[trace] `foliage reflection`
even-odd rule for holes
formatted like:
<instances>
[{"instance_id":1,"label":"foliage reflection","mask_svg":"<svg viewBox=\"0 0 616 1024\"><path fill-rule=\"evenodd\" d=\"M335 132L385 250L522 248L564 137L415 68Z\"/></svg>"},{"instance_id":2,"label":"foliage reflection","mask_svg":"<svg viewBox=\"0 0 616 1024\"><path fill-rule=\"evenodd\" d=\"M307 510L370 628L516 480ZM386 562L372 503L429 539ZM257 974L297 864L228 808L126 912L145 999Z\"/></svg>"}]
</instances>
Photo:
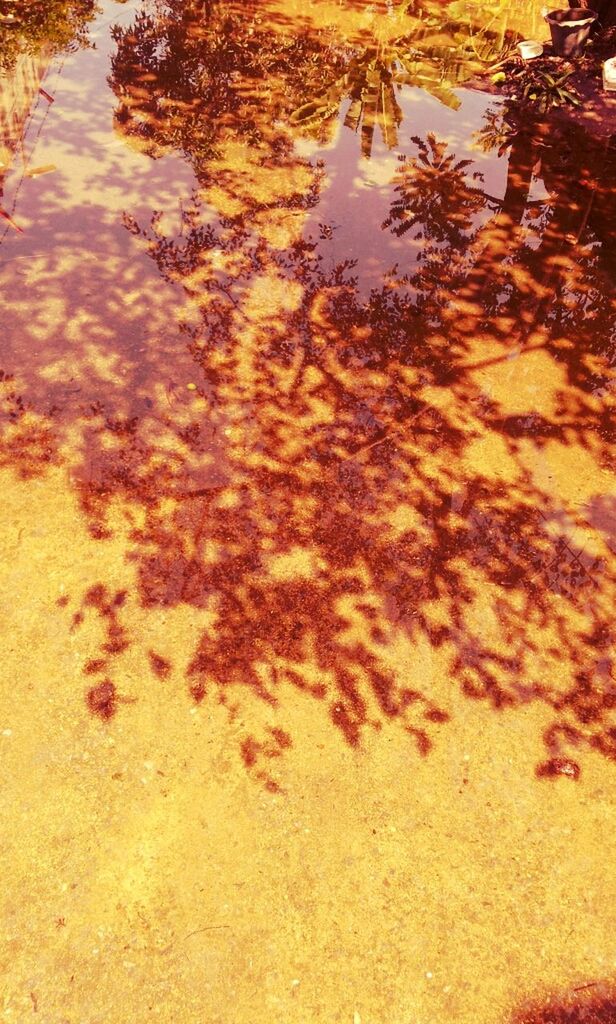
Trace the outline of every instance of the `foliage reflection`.
<instances>
[{"instance_id":1,"label":"foliage reflection","mask_svg":"<svg viewBox=\"0 0 616 1024\"><path fill-rule=\"evenodd\" d=\"M187 605L212 615L189 659L188 681L194 700L219 699L234 715L238 701L253 699L276 714L264 735L245 737L241 749L247 768L272 789L278 785L270 763L294 741L284 713L294 689L321 702L347 742L356 747L368 732L396 722L425 756L453 712L452 689L501 709L539 701L549 715L541 776L561 770L576 778L576 758L586 746L616 760L616 688L613 681L613 589L606 569L612 543L603 494L583 513L560 498L542 468L547 450L566 460L571 452L604 469L610 464L614 309L608 275L614 264L614 166L605 144L541 122L526 123L511 103L489 111L475 145L508 161L506 183L501 197L488 194L480 165L461 158L438 131L412 136L390 184L389 215L374 227L375 239L398 238L400 258L367 293L360 283L361 258L336 251L335 224L321 223L317 237L304 226L327 188L326 167L299 155L295 142L314 115L313 131L326 143L328 119L337 117L343 91L332 93L321 114L305 109L324 81L348 80L346 127L362 126L365 156L370 152L369 132L379 118L394 149L405 133L387 64L363 41L307 24L298 33L275 6L168 2L145 6L129 29L118 29L110 83L118 99L116 127L154 157L172 150L183 152L193 167L198 188L182 202L181 232L169 233L159 212L144 224L127 210L124 222L155 262L161 277L183 287L189 314L179 333L195 367L194 391L208 412L182 418L159 405L137 417L116 393L113 412L101 398L82 425L91 473L80 482L81 503L94 537L109 537L118 500L131 510L130 558L135 567L140 605L147 610ZM102 584L87 593L73 624L94 608L105 625L105 641L86 672L107 695L116 662L130 642L121 618L124 599ZM536 378L535 401L514 412L508 400L513 370ZM578 537L590 522L595 531L589 548ZM429 673L429 651L438 657L439 675ZM153 419L167 441L154 440Z\"/></svg>"}]
</instances>

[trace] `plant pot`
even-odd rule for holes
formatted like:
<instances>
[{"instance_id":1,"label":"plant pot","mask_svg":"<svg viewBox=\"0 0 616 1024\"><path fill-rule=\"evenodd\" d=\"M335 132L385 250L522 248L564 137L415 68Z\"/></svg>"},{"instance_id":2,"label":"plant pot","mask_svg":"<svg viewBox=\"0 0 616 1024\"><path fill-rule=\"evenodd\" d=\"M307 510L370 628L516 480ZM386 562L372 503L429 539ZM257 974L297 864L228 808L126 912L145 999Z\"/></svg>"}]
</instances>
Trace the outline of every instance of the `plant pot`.
<instances>
[{"instance_id":1,"label":"plant pot","mask_svg":"<svg viewBox=\"0 0 616 1024\"><path fill-rule=\"evenodd\" d=\"M572 8L552 11L545 16L550 28L554 51L558 56L567 57L574 57L581 54L586 44L593 24L596 20L596 15L592 10L581 8Z\"/></svg>"}]
</instances>

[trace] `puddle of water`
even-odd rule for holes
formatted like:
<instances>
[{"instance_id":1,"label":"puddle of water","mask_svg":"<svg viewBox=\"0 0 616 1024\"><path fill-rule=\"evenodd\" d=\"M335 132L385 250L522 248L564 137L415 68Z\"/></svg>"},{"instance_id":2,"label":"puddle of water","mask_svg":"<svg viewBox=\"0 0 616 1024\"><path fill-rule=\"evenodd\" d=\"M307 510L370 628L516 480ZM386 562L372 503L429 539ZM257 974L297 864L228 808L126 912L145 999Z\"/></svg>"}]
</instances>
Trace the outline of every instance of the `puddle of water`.
<instances>
[{"instance_id":1,"label":"puddle of water","mask_svg":"<svg viewBox=\"0 0 616 1024\"><path fill-rule=\"evenodd\" d=\"M606 399L612 395L613 305L607 282L613 263L613 198L605 184L609 143L592 141L579 129L550 129L511 102L460 87L452 67L494 58L511 37L497 10L489 35L455 4L442 31L431 6L418 4L412 18L398 6L312 6L301 14L281 6L115 4L107 1L90 27L91 45L60 57L22 54L5 79L3 229L0 251L11 327L3 342L5 462L27 477L60 459L69 463L93 535L106 537L108 506L119 499L146 512L150 524L139 542L129 542L141 605L194 603L217 611L218 625L193 652L187 679L196 699L235 684L274 704L282 679L326 699L332 721L353 745L377 721L399 718L424 754L448 714L427 688L401 682L386 661L394 632L450 647L450 675L465 692L501 707L534 697L558 709L547 746L555 758L573 737L614 755L609 695L592 682L599 634L603 660L610 648L604 569L608 539L583 513L601 501L601 474L610 460ZM476 618L487 600L500 609L487 632ZM579 457L586 481L580 493L567 477ZM565 642L562 609L570 607L578 626Z\"/></svg>"}]
</instances>

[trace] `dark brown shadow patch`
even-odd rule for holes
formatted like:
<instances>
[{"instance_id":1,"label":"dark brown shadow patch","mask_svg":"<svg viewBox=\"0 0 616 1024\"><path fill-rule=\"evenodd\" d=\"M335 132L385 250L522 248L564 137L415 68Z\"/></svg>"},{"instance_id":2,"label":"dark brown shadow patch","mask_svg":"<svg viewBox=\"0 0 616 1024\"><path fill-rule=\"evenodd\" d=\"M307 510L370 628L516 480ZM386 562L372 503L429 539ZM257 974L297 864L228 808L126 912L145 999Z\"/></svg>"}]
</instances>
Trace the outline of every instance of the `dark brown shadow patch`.
<instances>
[{"instance_id":1,"label":"dark brown shadow patch","mask_svg":"<svg viewBox=\"0 0 616 1024\"><path fill-rule=\"evenodd\" d=\"M152 670L157 677L161 679L166 679L170 674L172 667L171 662L162 656L152 650L151 649L148 653L149 660Z\"/></svg>"},{"instance_id":2,"label":"dark brown shadow patch","mask_svg":"<svg viewBox=\"0 0 616 1024\"><path fill-rule=\"evenodd\" d=\"M589 982L575 987L559 1000L550 1000L542 1004L531 1004L516 1011L509 1024L616 1024L616 994L612 987L603 982Z\"/></svg>"},{"instance_id":3,"label":"dark brown shadow patch","mask_svg":"<svg viewBox=\"0 0 616 1024\"><path fill-rule=\"evenodd\" d=\"M117 707L117 696L115 684L107 679L102 682L88 691L86 699L88 707L92 714L96 715L103 720L109 720L116 713Z\"/></svg>"}]
</instances>

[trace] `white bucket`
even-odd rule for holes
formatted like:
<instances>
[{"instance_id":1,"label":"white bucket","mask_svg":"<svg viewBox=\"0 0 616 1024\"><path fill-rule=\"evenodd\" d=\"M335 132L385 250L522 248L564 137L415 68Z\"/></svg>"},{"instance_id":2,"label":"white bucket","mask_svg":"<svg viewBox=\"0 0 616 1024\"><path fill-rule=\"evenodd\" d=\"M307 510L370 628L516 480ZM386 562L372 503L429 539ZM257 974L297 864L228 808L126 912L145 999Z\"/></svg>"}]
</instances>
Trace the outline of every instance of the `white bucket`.
<instances>
[{"instance_id":1,"label":"white bucket","mask_svg":"<svg viewBox=\"0 0 616 1024\"><path fill-rule=\"evenodd\" d=\"M616 91L616 56L605 61L603 65L603 88L607 91Z\"/></svg>"},{"instance_id":2,"label":"white bucket","mask_svg":"<svg viewBox=\"0 0 616 1024\"><path fill-rule=\"evenodd\" d=\"M533 40L524 40L518 44L518 50L521 56L525 60L529 60L541 56L543 53L543 46L540 42Z\"/></svg>"}]
</instances>

